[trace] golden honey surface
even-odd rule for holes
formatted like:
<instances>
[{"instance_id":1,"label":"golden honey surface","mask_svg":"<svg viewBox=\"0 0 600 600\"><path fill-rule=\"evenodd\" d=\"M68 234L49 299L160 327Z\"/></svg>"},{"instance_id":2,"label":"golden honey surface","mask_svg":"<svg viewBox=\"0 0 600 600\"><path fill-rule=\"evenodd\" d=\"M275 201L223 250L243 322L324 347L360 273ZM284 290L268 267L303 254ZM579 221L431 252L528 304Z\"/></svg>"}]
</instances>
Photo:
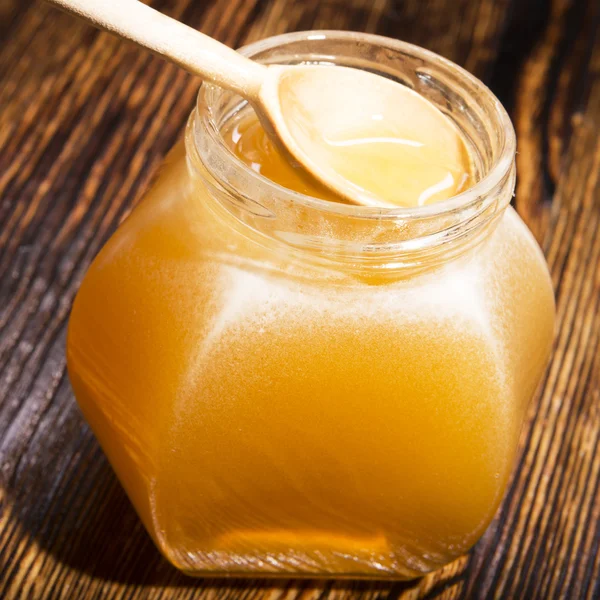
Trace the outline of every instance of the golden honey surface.
<instances>
[{"instance_id":1,"label":"golden honey surface","mask_svg":"<svg viewBox=\"0 0 600 600\"><path fill-rule=\"evenodd\" d=\"M411 90L398 85L398 89L402 91L402 106L392 105L360 106L355 119L351 119L351 126L342 118L340 123L331 118L317 124L322 128L315 132L314 116L306 117L299 103L288 103L287 113L296 138L303 140L303 146L310 149L320 164L326 164L358 191L366 192L390 206L409 207L421 206L447 199L464 191L474 182L470 155L457 127L431 103ZM236 156L253 169L282 186L302 193L329 200L346 201L323 185L303 168L283 154L265 132L253 111L244 110L224 127L223 135L226 143Z\"/></svg>"}]
</instances>

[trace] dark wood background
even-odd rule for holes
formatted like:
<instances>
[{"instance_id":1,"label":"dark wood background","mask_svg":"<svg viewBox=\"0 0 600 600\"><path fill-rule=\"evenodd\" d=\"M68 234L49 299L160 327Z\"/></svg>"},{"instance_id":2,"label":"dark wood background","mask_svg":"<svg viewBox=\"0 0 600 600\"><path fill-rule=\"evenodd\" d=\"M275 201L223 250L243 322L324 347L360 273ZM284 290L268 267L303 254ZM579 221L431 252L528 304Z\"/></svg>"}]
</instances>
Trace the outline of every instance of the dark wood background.
<instances>
[{"instance_id":1,"label":"dark wood background","mask_svg":"<svg viewBox=\"0 0 600 600\"><path fill-rule=\"evenodd\" d=\"M490 529L470 554L422 580L404 583L376 582L195 580L181 575L159 557L76 406L65 371L65 330L71 302L92 257L137 200L169 147L174 143L194 102L198 81L146 53L57 12L38 0L0 0L0 501L0 598L173 598L291 600L404 598L600 598L600 183L600 1L589 0L154 0L157 8L233 46L280 32L321 27L370 31L420 44L460 63L488 83L508 108L516 126L519 144L516 207L542 244L550 265L558 303L558 332L553 359L531 409L521 440L522 453L509 492Z\"/></svg>"}]
</instances>

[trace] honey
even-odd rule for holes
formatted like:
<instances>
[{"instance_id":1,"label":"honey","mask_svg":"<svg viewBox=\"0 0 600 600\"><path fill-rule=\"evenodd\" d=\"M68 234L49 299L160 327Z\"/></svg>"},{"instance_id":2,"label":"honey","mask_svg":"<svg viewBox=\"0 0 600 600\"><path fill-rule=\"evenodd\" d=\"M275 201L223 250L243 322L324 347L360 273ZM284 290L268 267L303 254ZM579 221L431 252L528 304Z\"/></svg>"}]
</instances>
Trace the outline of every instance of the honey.
<instances>
[{"instance_id":1,"label":"honey","mask_svg":"<svg viewBox=\"0 0 600 600\"><path fill-rule=\"evenodd\" d=\"M69 370L78 401L147 526L167 556L184 569L217 570L283 572L300 570L313 573L417 574L464 551L476 541L492 518L507 483L524 409L545 362L551 338L553 311L550 287L535 244L511 210L482 255L469 264L376 289L347 275L337 278L334 294L328 276L318 277L308 268L289 277L285 256L274 258L211 212L209 200L191 189L181 146L172 155L157 184L98 257L81 287L71 318L68 349ZM509 265L496 274L484 264L502 255Z\"/></svg>"},{"instance_id":2,"label":"honey","mask_svg":"<svg viewBox=\"0 0 600 600\"><path fill-rule=\"evenodd\" d=\"M359 116L354 128L341 130L333 127L320 132L319 142L310 144L334 170L360 190L365 191L393 206L405 207L420 206L447 199L460 193L474 183L471 161L467 148L459 132L445 116L428 102L410 90L405 90L406 105L391 114L370 110ZM226 143L243 162L266 177L286 188L330 201L345 202L343 198L328 189L282 152L267 134L252 111L243 111L224 129L223 136Z\"/></svg>"},{"instance_id":3,"label":"honey","mask_svg":"<svg viewBox=\"0 0 600 600\"><path fill-rule=\"evenodd\" d=\"M200 111L189 123L186 138L171 151L154 185L97 256L81 286L71 314L67 347L68 369L77 400L148 531L166 558L190 574L295 575L350 577L414 577L444 564L471 548L490 522L505 492L525 411L543 371L552 342L554 311L552 288L542 254L527 228L508 204L513 180L507 175L492 191L490 208L461 218L462 233L418 246L418 261L411 262L419 237L410 237L400 258L381 241L430 227L431 215L409 222L361 217L285 161L270 145L249 113L239 112L221 122L222 139L209 142ZM319 204L294 197L247 167L290 189L332 201ZM420 194L410 192L413 205Z\"/></svg>"}]
</instances>

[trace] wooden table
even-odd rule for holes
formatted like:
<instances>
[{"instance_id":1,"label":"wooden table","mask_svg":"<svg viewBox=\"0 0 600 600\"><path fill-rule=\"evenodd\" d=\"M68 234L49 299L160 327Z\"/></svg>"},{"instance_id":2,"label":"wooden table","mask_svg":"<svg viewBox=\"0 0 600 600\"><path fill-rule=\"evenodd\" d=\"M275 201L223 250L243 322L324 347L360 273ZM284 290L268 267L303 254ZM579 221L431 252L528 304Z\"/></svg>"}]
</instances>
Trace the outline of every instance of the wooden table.
<instances>
[{"instance_id":1,"label":"wooden table","mask_svg":"<svg viewBox=\"0 0 600 600\"><path fill-rule=\"evenodd\" d=\"M429 48L461 64L488 83L510 111L519 137L517 208L542 244L550 265L558 303L558 330L553 360L532 406L521 440L522 453L509 491L490 529L471 553L426 578L411 582L381 582L196 580L183 576L161 559L143 528L75 404L65 369L65 330L71 302L91 259L146 187L160 161L180 133L195 98L198 81L147 53L63 15L36 0L0 0L0 503L0 598L178 598L227 599L524 598L600 598L600 589L600 97L600 1L589 0L155 0L153 6L233 46L284 31L329 28L363 30L403 39Z\"/></svg>"}]
</instances>

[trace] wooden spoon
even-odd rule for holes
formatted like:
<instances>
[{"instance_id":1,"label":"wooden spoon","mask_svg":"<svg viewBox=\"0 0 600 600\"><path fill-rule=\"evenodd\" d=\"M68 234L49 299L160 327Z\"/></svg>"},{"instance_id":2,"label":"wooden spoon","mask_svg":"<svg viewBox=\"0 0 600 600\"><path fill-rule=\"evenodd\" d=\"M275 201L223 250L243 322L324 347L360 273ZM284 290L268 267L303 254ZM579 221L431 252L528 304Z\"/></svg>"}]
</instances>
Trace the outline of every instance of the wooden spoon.
<instances>
[{"instance_id":1,"label":"wooden spoon","mask_svg":"<svg viewBox=\"0 0 600 600\"><path fill-rule=\"evenodd\" d=\"M245 57L221 43L167 16L136 0L47 0L53 4L123 38L130 40L214 84L238 94L250 102L270 137L312 175L327 187L353 204L386 207L395 205L342 175L334 164L340 157L322 129L333 123L337 132L355 128L358 120L379 115L393 131L398 131L393 119L408 119L398 108L406 105L408 95L413 108L418 97L429 116L429 127L434 133L438 126L447 130L448 123L442 113L406 87L377 75L352 68L302 65L263 65ZM364 169L366 157L359 153L354 159L358 169ZM352 163L342 156L345 168Z\"/></svg>"}]
</instances>

